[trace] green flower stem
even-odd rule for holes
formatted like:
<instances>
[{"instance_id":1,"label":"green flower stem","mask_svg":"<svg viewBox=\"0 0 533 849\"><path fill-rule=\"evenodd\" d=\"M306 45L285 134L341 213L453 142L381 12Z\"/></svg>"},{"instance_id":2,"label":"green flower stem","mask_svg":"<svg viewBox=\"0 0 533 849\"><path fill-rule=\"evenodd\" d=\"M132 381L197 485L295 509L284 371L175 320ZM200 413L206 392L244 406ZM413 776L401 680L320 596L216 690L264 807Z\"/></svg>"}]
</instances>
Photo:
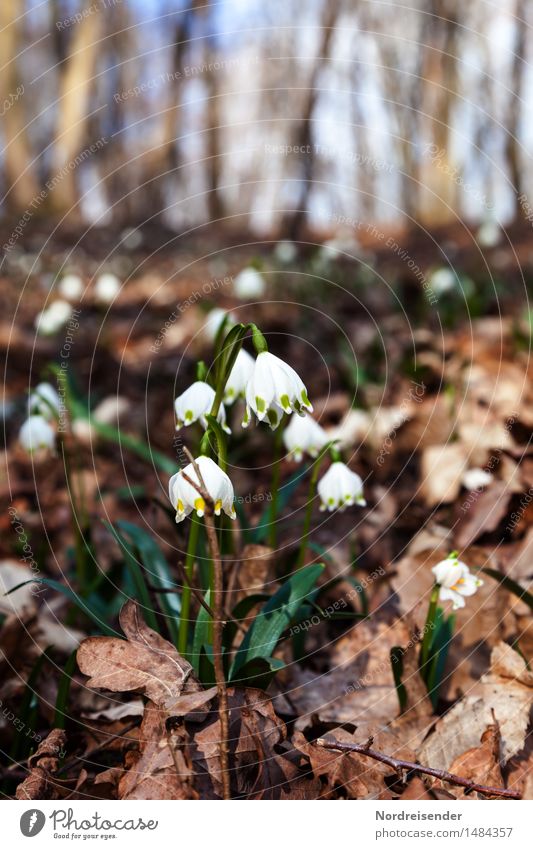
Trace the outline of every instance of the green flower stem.
<instances>
[{"instance_id":1,"label":"green flower stem","mask_svg":"<svg viewBox=\"0 0 533 849\"><path fill-rule=\"evenodd\" d=\"M188 648L188 631L190 611L191 593L191 589L196 551L201 523L195 517L191 516L190 530L187 550L184 569L188 582L184 584L182 591L178 638L178 650L181 655L186 657Z\"/></svg>"},{"instance_id":2,"label":"green flower stem","mask_svg":"<svg viewBox=\"0 0 533 849\"><path fill-rule=\"evenodd\" d=\"M434 634L434 627L437 614L437 608L440 588L439 584L435 584L431 593L429 607L425 625L425 631L422 643L420 661L420 665L423 676L429 658Z\"/></svg>"},{"instance_id":3,"label":"green flower stem","mask_svg":"<svg viewBox=\"0 0 533 849\"><path fill-rule=\"evenodd\" d=\"M316 496L318 477L321 464L327 450L327 448L319 454L314 463L309 483L308 496L300 546L297 561L297 568L303 567L308 544L314 501Z\"/></svg>"},{"instance_id":4,"label":"green flower stem","mask_svg":"<svg viewBox=\"0 0 533 849\"><path fill-rule=\"evenodd\" d=\"M269 515L269 527L268 540L271 547L275 549L277 541L277 532L276 521L278 510L279 492L281 477L282 444L283 430L287 417L286 413L282 418L275 432L274 443L274 459L271 486L272 500Z\"/></svg>"}]
</instances>

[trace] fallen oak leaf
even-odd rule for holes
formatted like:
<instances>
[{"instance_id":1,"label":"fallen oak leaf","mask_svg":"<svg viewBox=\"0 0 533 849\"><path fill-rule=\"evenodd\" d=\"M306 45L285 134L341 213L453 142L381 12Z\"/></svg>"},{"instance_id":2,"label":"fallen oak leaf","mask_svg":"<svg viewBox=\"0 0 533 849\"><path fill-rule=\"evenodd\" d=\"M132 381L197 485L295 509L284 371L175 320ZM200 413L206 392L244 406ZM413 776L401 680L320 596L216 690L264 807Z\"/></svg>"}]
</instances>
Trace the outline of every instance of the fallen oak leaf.
<instances>
[{"instance_id":1,"label":"fallen oak leaf","mask_svg":"<svg viewBox=\"0 0 533 849\"><path fill-rule=\"evenodd\" d=\"M180 710L180 699L183 693L203 693L201 686L192 675L192 667L177 651L174 646L146 625L140 616L138 604L130 599L121 610L119 621L127 639L123 640L113 637L90 637L83 641L77 653L77 659L80 670L89 677L88 686L117 692L132 691L141 692L158 706L172 713Z\"/></svg>"},{"instance_id":2,"label":"fallen oak leaf","mask_svg":"<svg viewBox=\"0 0 533 849\"><path fill-rule=\"evenodd\" d=\"M16 789L16 800L51 799L58 798L58 788L52 776L57 770L59 758L64 752L66 741L65 731L61 729L53 729L47 737L40 743L36 752L28 759L29 775Z\"/></svg>"}]
</instances>

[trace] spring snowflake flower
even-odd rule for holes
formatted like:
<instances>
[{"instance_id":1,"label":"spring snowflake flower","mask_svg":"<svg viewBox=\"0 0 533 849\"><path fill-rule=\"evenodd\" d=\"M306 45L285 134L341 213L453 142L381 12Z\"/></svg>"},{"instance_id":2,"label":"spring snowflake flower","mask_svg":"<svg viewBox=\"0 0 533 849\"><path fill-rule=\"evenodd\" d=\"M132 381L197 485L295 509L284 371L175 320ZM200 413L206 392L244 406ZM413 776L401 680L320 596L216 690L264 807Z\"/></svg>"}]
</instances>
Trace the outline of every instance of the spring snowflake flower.
<instances>
[{"instance_id":1,"label":"spring snowflake flower","mask_svg":"<svg viewBox=\"0 0 533 849\"><path fill-rule=\"evenodd\" d=\"M440 586L439 595L439 600L444 601L448 600L452 601L455 610L465 606L464 597L473 595L484 582L471 574L467 565L457 559L456 555L450 555L449 557L435 565L432 569L436 583Z\"/></svg>"},{"instance_id":2,"label":"spring snowflake flower","mask_svg":"<svg viewBox=\"0 0 533 849\"><path fill-rule=\"evenodd\" d=\"M60 414L62 403L60 398L55 388L47 382L43 382L38 385L30 394L28 401L28 415L37 414L48 420L51 420Z\"/></svg>"},{"instance_id":3,"label":"spring snowflake flower","mask_svg":"<svg viewBox=\"0 0 533 849\"><path fill-rule=\"evenodd\" d=\"M488 486L493 480L493 475L485 470L477 467L465 471L462 477L462 483L465 488L472 491L481 489Z\"/></svg>"},{"instance_id":4,"label":"spring snowflake flower","mask_svg":"<svg viewBox=\"0 0 533 849\"><path fill-rule=\"evenodd\" d=\"M290 423L283 433L283 440L286 448L293 457L296 462L300 462L305 452L315 459L328 440L328 436L322 427L308 414L303 417L297 416L292 417Z\"/></svg>"},{"instance_id":5,"label":"spring snowflake flower","mask_svg":"<svg viewBox=\"0 0 533 849\"><path fill-rule=\"evenodd\" d=\"M236 513L234 507L234 490L230 478L214 461L206 456L200 456L196 460L206 490L213 502L215 515L219 516L222 510L232 519L236 519ZM204 515L206 505L204 499L193 485L186 480L184 476L200 484L193 464L191 463L174 475L169 482L169 498L176 511L176 522L180 522L194 510L200 518Z\"/></svg>"},{"instance_id":6,"label":"spring snowflake flower","mask_svg":"<svg viewBox=\"0 0 533 849\"><path fill-rule=\"evenodd\" d=\"M363 485L361 477L349 469L347 465L340 461L335 461L319 482L317 488L321 502L320 511L337 509L343 512L347 506L357 505L366 506L366 502L363 496Z\"/></svg>"},{"instance_id":7,"label":"spring snowflake flower","mask_svg":"<svg viewBox=\"0 0 533 849\"><path fill-rule=\"evenodd\" d=\"M94 288L94 296L101 304L108 304L112 303L119 293L121 288L121 282L115 274L107 272L100 275L97 279Z\"/></svg>"},{"instance_id":8,"label":"spring snowflake flower","mask_svg":"<svg viewBox=\"0 0 533 849\"><path fill-rule=\"evenodd\" d=\"M226 316L228 316L228 322L227 329L228 331L235 322L234 316L229 312L219 307L215 307L208 314L204 324L201 329L202 334L211 342L215 340L219 329Z\"/></svg>"},{"instance_id":9,"label":"spring snowflake flower","mask_svg":"<svg viewBox=\"0 0 533 849\"><path fill-rule=\"evenodd\" d=\"M53 335L65 325L71 317L72 311L72 307L67 301L61 300L55 300L49 307L42 311L36 316L35 325L37 332L41 335Z\"/></svg>"},{"instance_id":10,"label":"spring snowflake flower","mask_svg":"<svg viewBox=\"0 0 533 849\"><path fill-rule=\"evenodd\" d=\"M233 285L234 294L240 299L249 299L260 298L264 296L266 289L266 283L264 277L259 271L252 267L249 267L244 269L236 275Z\"/></svg>"},{"instance_id":11,"label":"spring snowflake flower","mask_svg":"<svg viewBox=\"0 0 533 849\"><path fill-rule=\"evenodd\" d=\"M58 285L58 293L64 298L68 300L78 300L83 295L84 285L82 278L78 274L72 273L67 273L60 281Z\"/></svg>"},{"instance_id":12,"label":"spring snowflake flower","mask_svg":"<svg viewBox=\"0 0 533 849\"><path fill-rule=\"evenodd\" d=\"M457 279L453 270L447 267L440 267L433 271L429 279L429 285L436 295L441 295L454 290L457 286Z\"/></svg>"},{"instance_id":13,"label":"spring snowflake flower","mask_svg":"<svg viewBox=\"0 0 533 849\"><path fill-rule=\"evenodd\" d=\"M177 397L174 404L176 417L176 430L180 430L184 425L187 426L199 420L205 430L207 423L205 416L211 411L215 397L215 391L210 385L203 381L196 381L187 390ZM227 433L232 433L226 424L226 416L224 407L221 404L217 418L222 427Z\"/></svg>"},{"instance_id":14,"label":"spring snowflake flower","mask_svg":"<svg viewBox=\"0 0 533 849\"><path fill-rule=\"evenodd\" d=\"M286 413L296 412L302 416L305 408L311 413L313 408L309 400L306 388L296 371L284 361L267 351L260 352L256 359L253 372L246 386L246 410L243 422L243 427L248 426L250 419L250 410L252 410L260 421L267 419L274 429L281 419L280 410Z\"/></svg>"},{"instance_id":15,"label":"spring snowflake flower","mask_svg":"<svg viewBox=\"0 0 533 849\"><path fill-rule=\"evenodd\" d=\"M235 402L237 398L245 396L246 386L253 372L254 368L255 360L248 352L241 348L237 356L236 360L226 384L224 399L224 404L231 404Z\"/></svg>"},{"instance_id":16,"label":"spring snowflake flower","mask_svg":"<svg viewBox=\"0 0 533 849\"><path fill-rule=\"evenodd\" d=\"M41 449L50 450L54 450L55 446L55 434L54 430L48 421L42 415L31 415L24 423L20 430L18 439L22 447L30 454Z\"/></svg>"}]
</instances>

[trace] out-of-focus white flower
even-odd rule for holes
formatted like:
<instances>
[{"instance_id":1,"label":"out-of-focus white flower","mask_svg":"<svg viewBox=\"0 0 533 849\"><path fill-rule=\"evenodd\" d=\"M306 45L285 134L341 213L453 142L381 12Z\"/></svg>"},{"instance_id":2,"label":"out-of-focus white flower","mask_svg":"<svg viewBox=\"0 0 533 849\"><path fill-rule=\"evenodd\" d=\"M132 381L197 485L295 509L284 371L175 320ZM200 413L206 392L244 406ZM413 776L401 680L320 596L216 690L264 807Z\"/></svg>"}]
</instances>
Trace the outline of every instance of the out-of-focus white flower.
<instances>
[{"instance_id":1,"label":"out-of-focus white flower","mask_svg":"<svg viewBox=\"0 0 533 849\"><path fill-rule=\"evenodd\" d=\"M302 415L305 408L311 413L313 409L309 400L306 388L296 371L284 361L267 351L263 351L257 356L252 374L246 386L246 410L243 422L243 427L247 426L250 420L250 408L260 421L269 420L272 427L276 427L279 422L273 423L279 409L286 413L296 412Z\"/></svg>"},{"instance_id":2,"label":"out-of-focus white flower","mask_svg":"<svg viewBox=\"0 0 533 849\"><path fill-rule=\"evenodd\" d=\"M358 409L351 409L346 414L342 420L338 425L328 428L327 433L329 441L335 442L339 449L350 448L356 444L363 441L369 437L371 433L371 417L368 412Z\"/></svg>"},{"instance_id":3,"label":"out-of-focus white flower","mask_svg":"<svg viewBox=\"0 0 533 849\"><path fill-rule=\"evenodd\" d=\"M471 491L481 489L489 485L493 480L493 475L481 468L473 468L465 471L462 478L462 482L463 486Z\"/></svg>"},{"instance_id":4,"label":"out-of-focus white flower","mask_svg":"<svg viewBox=\"0 0 533 849\"><path fill-rule=\"evenodd\" d=\"M436 583L440 586L439 595L439 600L444 601L448 600L452 601L454 610L465 606L464 598L473 595L484 582L471 574L467 565L462 562L454 555L450 555L449 557L435 565L432 569Z\"/></svg>"},{"instance_id":5,"label":"out-of-focus white flower","mask_svg":"<svg viewBox=\"0 0 533 849\"><path fill-rule=\"evenodd\" d=\"M226 384L224 399L225 404L233 404L238 397L244 397L246 386L254 370L255 360L248 352L241 348L237 356L236 360Z\"/></svg>"},{"instance_id":6,"label":"out-of-focus white flower","mask_svg":"<svg viewBox=\"0 0 533 849\"><path fill-rule=\"evenodd\" d=\"M361 477L356 473L350 470L346 464L340 461L335 461L318 483L318 493L321 501L320 510L332 511L337 509L342 512L349 506L356 505L365 506L366 502L363 496L363 483Z\"/></svg>"},{"instance_id":7,"label":"out-of-focus white flower","mask_svg":"<svg viewBox=\"0 0 533 849\"><path fill-rule=\"evenodd\" d=\"M176 430L181 429L184 425L187 426L199 420L203 427L207 428L206 414L210 413L215 397L215 391L210 385L203 381L196 381L175 400ZM226 423L226 416L224 407L221 403L217 418L222 427L228 433L232 433Z\"/></svg>"},{"instance_id":8,"label":"out-of-focus white flower","mask_svg":"<svg viewBox=\"0 0 533 849\"><path fill-rule=\"evenodd\" d=\"M213 460L205 456L200 456L196 460L206 490L213 502L215 515L219 516L222 510L233 520L236 516L234 505L234 490L230 478ZM204 515L206 505L204 499L193 485L186 480L184 476L201 485L192 462L170 478L169 484L169 498L176 511L176 522L180 522L194 510L200 518Z\"/></svg>"},{"instance_id":9,"label":"out-of-focus white flower","mask_svg":"<svg viewBox=\"0 0 533 849\"><path fill-rule=\"evenodd\" d=\"M95 299L101 303L110 304L118 295L121 288L121 283L118 277L114 274L110 272L105 272L98 277L95 283L94 290Z\"/></svg>"},{"instance_id":10,"label":"out-of-focus white flower","mask_svg":"<svg viewBox=\"0 0 533 849\"><path fill-rule=\"evenodd\" d=\"M445 267L441 267L432 272L429 279L429 285L434 293L437 295L441 295L454 290L457 286L457 279L455 274L452 269Z\"/></svg>"},{"instance_id":11,"label":"out-of-focus white flower","mask_svg":"<svg viewBox=\"0 0 533 849\"><path fill-rule=\"evenodd\" d=\"M266 283L264 277L259 271L252 267L248 267L239 272L234 279L233 287L234 293L239 299L254 298L261 298L265 294L266 288Z\"/></svg>"},{"instance_id":12,"label":"out-of-focus white flower","mask_svg":"<svg viewBox=\"0 0 533 849\"><path fill-rule=\"evenodd\" d=\"M294 261L297 256L297 249L294 243L288 240L284 240L277 242L274 251L275 258L281 263L288 264Z\"/></svg>"},{"instance_id":13,"label":"out-of-focus white flower","mask_svg":"<svg viewBox=\"0 0 533 849\"><path fill-rule=\"evenodd\" d=\"M302 460L304 453L308 454L314 458L328 442L328 436L322 427L308 414L303 417L297 416L293 416L289 424L283 433L283 439L285 446L289 452L298 463Z\"/></svg>"},{"instance_id":14,"label":"out-of-focus white flower","mask_svg":"<svg viewBox=\"0 0 533 849\"><path fill-rule=\"evenodd\" d=\"M229 312L219 307L215 307L208 314L204 324L201 329L202 334L211 341L214 341L217 335L219 329L226 316L228 316L227 330L229 330L235 322L234 316Z\"/></svg>"},{"instance_id":15,"label":"out-of-focus white flower","mask_svg":"<svg viewBox=\"0 0 533 849\"><path fill-rule=\"evenodd\" d=\"M61 300L55 300L49 307L42 311L36 316L35 325L38 333L42 335L53 335L67 323L71 316L72 312L72 307L67 301Z\"/></svg>"},{"instance_id":16,"label":"out-of-focus white flower","mask_svg":"<svg viewBox=\"0 0 533 849\"><path fill-rule=\"evenodd\" d=\"M55 446L55 434L54 430L47 420L42 415L31 415L23 424L19 433L19 441L22 447L30 453L32 453L41 449L53 450Z\"/></svg>"},{"instance_id":17,"label":"out-of-focus white flower","mask_svg":"<svg viewBox=\"0 0 533 849\"><path fill-rule=\"evenodd\" d=\"M30 394L28 401L28 409L29 415L37 414L50 421L60 414L62 403L60 398L55 388L47 382L43 382L38 385Z\"/></svg>"},{"instance_id":18,"label":"out-of-focus white flower","mask_svg":"<svg viewBox=\"0 0 533 849\"><path fill-rule=\"evenodd\" d=\"M491 248L496 246L500 242L502 233L500 226L494 219L487 219L479 228L476 237L479 245L486 248Z\"/></svg>"},{"instance_id":19,"label":"out-of-focus white flower","mask_svg":"<svg viewBox=\"0 0 533 849\"><path fill-rule=\"evenodd\" d=\"M82 279L78 274L72 273L67 273L60 281L58 285L58 291L60 295L68 300L77 300L81 298L84 288L84 284Z\"/></svg>"}]
</instances>

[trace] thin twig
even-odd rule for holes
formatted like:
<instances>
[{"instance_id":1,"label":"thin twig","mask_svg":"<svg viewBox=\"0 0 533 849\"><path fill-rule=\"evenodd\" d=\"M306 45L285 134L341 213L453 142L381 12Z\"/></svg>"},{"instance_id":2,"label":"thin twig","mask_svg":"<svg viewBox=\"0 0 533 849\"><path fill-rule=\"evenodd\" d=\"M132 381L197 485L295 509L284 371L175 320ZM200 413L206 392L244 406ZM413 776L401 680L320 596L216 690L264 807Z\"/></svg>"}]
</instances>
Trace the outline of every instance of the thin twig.
<instances>
[{"instance_id":1,"label":"thin twig","mask_svg":"<svg viewBox=\"0 0 533 849\"><path fill-rule=\"evenodd\" d=\"M521 799L520 794L515 791L477 784L469 780L442 770L426 767L416 763L394 758L372 749L372 738L365 744L354 744L320 738L315 741L316 745L329 750L363 755L390 766L400 775L403 770L432 776L448 783L464 787L468 793L477 792L487 796L496 796L511 799Z\"/></svg>"},{"instance_id":2,"label":"thin twig","mask_svg":"<svg viewBox=\"0 0 533 849\"><path fill-rule=\"evenodd\" d=\"M204 483L198 464L189 451L185 448L199 482L194 481L182 471L183 478L194 487L203 499L205 504L204 520L205 524L209 550L213 564L214 576L213 598L214 606L213 629L213 655L215 678L218 696L219 718L221 731L220 736L220 761L223 798L228 801L231 797L229 763L229 719L228 702L223 660L223 629L225 624L224 617L223 594L223 577L221 557L214 519L214 503Z\"/></svg>"}]
</instances>

